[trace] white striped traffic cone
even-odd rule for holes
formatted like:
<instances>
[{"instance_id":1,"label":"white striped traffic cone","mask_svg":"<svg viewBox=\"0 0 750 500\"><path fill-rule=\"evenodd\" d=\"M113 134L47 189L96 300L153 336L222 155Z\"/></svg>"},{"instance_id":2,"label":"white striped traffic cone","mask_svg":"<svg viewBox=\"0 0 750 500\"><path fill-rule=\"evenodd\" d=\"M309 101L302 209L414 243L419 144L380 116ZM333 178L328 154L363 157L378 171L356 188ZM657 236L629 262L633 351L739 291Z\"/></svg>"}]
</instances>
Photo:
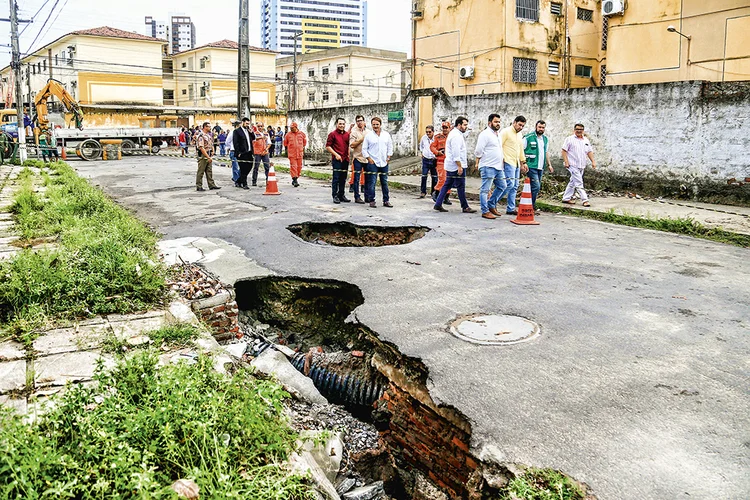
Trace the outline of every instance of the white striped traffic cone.
<instances>
[{"instance_id":1,"label":"white striped traffic cone","mask_svg":"<svg viewBox=\"0 0 750 500\"><path fill-rule=\"evenodd\" d=\"M534 210L532 202L532 197L530 179L526 177L520 201L518 207L518 214L516 219L511 220L512 223L520 225L539 225L539 222L535 221L534 214Z\"/></svg>"},{"instance_id":2,"label":"white striped traffic cone","mask_svg":"<svg viewBox=\"0 0 750 500\"><path fill-rule=\"evenodd\" d=\"M276 178L274 167L272 164L270 167L268 178L266 184L266 189L263 195L280 195L281 193L279 192L277 179Z\"/></svg>"}]
</instances>

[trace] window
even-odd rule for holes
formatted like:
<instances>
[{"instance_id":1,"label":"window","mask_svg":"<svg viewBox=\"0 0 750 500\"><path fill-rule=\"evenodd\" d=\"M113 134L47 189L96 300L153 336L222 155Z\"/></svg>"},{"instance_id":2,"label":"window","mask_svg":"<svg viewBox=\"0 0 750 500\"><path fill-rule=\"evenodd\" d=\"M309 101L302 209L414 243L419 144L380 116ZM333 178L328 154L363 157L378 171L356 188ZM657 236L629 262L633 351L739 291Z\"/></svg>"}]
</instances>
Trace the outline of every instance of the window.
<instances>
[{"instance_id":1,"label":"window","mask_svg":"<svg viewBox=\"0 0 750 500\"><path fill-rule=\"evenodd\" d=\"M591 66L581 65L576 65L575 68L575 76L580 77L586 77L590 78L592 74L592 68Z\"/></svg>"},{"instance_id":2,"label":"window","mask_svg":"<svg viewBox=\"0 0 750 500\"><path fill-rule=\"evenodd\" d=\"M554 62L550 61L548 64L548 71L550 75L559 75L560 63L558 62Z\"/></svg>"},{"instance_id":3,"label":"window","mask_svg":"<svg viewBox=\"0 0 750 500\"><path fill-rule=\"evenodd\" d=\"M294 72L292 71L288 71L286 74L286 79L292 81L294 77Z\"/></svg>"},{"instance_id":4,"label":"window","mask_svg":"<svg viewBox=\"0 0 750 500\"><path fill-rule=\"evenodd\" d=\"M203 86L201 87L200 88L200 97L206 97L207 93L207 88Z\"/></svg>"},{"instance_id":5,"label":"window","mask_svg":"<svg viewBox=\"0 0 750 500\"><path fill-rule=\"evenodd\" d=\"M324 76L328 76L329 74L329 69L328 67L324 67L323 69L322 67L322 75Z\"/></svg>"},{"instance_id":6,"label":"window","mask_svg":"<svg viewBox=\"0 0 750 500\"><path fill-rule=\"evenodd\" d=\"M600 70L600 86L606 86L606 65L601 65Z\"/></svg>"},{"instance_id":7,"label":"window","mask_svg":"<svg viewBox=\"0 0 750 500\"><path fill-rule=\"evenodd\" d=\"M607 50L608 32L608 17L604 16L602 19L602 36L601 49L603 50Z\"/></svg>"},{"instance_id":8,"label":"window","mask_svg":"<svg viewBox=\"0 0 750 500\"><path fill-rule=\"evenodd\" d=\"M57 66L59 64L58 57L59 56L55 55L55 66Z\"/></svg>"},{"instance_id":9,"label":"window","mask_svg":"<svg viewBox=\"0 0 750 500\"><path fill-rule=\"evenodd\" d=\"M36 65L34 64L31 65L32 73L32 74L36 75L37 73L36 69Z\"/></svg>"},{"instance_id":10,"label":"window","mask_svg":"<svg viewBox=\"0 0 750 500\"><path fill-rule=\"evenodd\" d=\"M338 92L337 90L337 100L344 100L344 92L343 90L339 90Z\"/></svg>"},{"instance_id":11,"label":"window","mask_svg":"<svg viewBox=\"0 0 750 500\"><path fill-rule=\"evenodd\" d=\"M537 83L537 59L517 58L513 57L513 71L512 78L514 82L523 83Z\"/></svg>"},{"instance_id":12,"label":"window","mask_svg":"<svg viewBox=\"0 0 750 500\"><path fill-rule=\"evenodd\" d=\"M181 68L186 68L187 64L186 62L182 62L181 64Z\"/></svg>"},{"instance_id":13,"label":"window","mask_svg":"<svg viewBox=\"0 0 750 500\"><path fill-rule=\"evenodd\" d=\"M201 58L200 61L200 69L205 69L206 67L206 62L205 58Z\"/></svg>"},{"instance_id":14,"label":"window","mask_svg":"<svg viewBox=\"0 0 750 500\"><path fill-rule=\"evenodd\" d=\"M345 69L345 66L343 65L338 65L337 68L337 74L343 74Z\"/></svg>"},{"instance_id":15,"label":"window","mask_svg":"<svg viewBox=\"0 0 750 500\"><path fill-rule=\"evenodd\" d=\"M47 69L47 61L48 60L44 59L42 64L43 68L43 71L46 71Z\"/></svg>"},{"instance_id":16,"label":"window","mask_svg":"<svg viewBox=\"0 0 750 500\"><path fill-rule=\"evenodd\" d=\"M328 101L329 99L329 92L327 91L323 91L322 96L322 100L324 101Z\"/></svg>"},{"instance_id":17,"label":"window","mask_svg":"<svg viewBox=\"0 0 750 500\"><path fill-rule=\"evenodd\" d=\"M182 95L186 95L187 93L187 89L182 89Z\"/></svg>"},{"instance_id":18,"label":"window","mask_svg":"<svg viewBox=\"0 0 750 500\"><path fill-rule=\"evenodd\" d=\"M516 18L526 20L535 21L539 21L539 0L516 0Z\"/></svg>"},{"instance_id":19,"label":"window","mask_svg":"<svg viewBox=\"0 0 750 500\"><path fill-rule=\"evenodd\" d=\"M315 75L315 70L313 69L309 69L308 72L308 76L310 77L314 77Z\"/></svg>"},{"instance_id":20,"label":"window","mask_svg":"<svg viewBox=\"0 0 750 500\"><path fill-rule=\"evenodd\" d=\"M593 10L585 9L579 7L578 9L577 7L577 19L584 21L593 22Z\"/></svg>"},{"instance_id":21,"label":"window","mask_svg":"<svg viewBox=\"0 0 750 500\"><path fill-rule=\"evenodd\" d=\"M556 3L552 2L550 7L551 13L552 14L558 16L562 15L562 4L560 3Z\"/></svg>"},{"instance_id":22,"label":"window","mask_svg":"<svg viewBox=\"0 0 750 500\"><path fill-rule=\"evenodd\" d=\"M308 102L315 102L315 93L309 93L308 96Z\"/></svg>"}]
</instances>

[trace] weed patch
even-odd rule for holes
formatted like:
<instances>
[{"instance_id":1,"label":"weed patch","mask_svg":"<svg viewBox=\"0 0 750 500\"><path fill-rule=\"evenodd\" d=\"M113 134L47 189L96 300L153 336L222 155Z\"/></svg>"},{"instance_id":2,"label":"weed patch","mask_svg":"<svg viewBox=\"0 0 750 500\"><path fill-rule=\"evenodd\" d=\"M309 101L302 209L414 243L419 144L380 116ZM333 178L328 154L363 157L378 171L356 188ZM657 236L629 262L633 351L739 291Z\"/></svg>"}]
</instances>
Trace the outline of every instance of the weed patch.
<instances>
[{"instance_id":1,"label":"weed patch","mask_svg":"<svg viewBox=\"0 0 750 500\"><path fill-rule=\"evenodd\" d=\"M585 496L581 488L570 479L562 474L551 469L530 469L509 482L496 498L502 500L522 499L527 500L583 500Z\"/></svg>"},{"instance_id":2,"label":"weed patch","mask_svg":"<svg viewBox=\"0 0 750 500\"><path fill-rule=\"evenodd\" d=\"M243 370L230 379L214 372L210 358L201 356L195 364L182 363L156 368L157 353L145 350L121 361L111 372L97 371L97 387L70 386L57 400L53 409L32 424L27 424L8 410L0 410L0 498L176 498L169 487L176 479L192 479L199 485L201 498L301 499L314 498L311 487L302 478L291 475L281 465L293 448L296 436L287 426L283 417L282 400L288 396L278 385L256 379Z\"/></svg>"},{"instance_id":3,"label":"weed patch","mask_svg":"<svg viewBox=\"0 0 750 500\"><path fill-rule=\"evenodd\" d=\"M19 334L38 324L40 317L86 317L94 314L127 313L146 309L160 302L164 296L166 271L158 259L156 249L157 235L98 190L81 178L64 162L49 164L55 175L42 178L47 188L43 196L33 190L35 177L29 169L22 170L12 209L23 242L52 237L56 240L57 248L41 251L23 250L11 260L0 263L0 322L6 323L13 333Z\"/></svg>"},{"instance_id":4,"label":"weed patch","mask_svg":"<svg viewBox=\"0 0 750 500\"><path fill-rule=\"evenodd\" d=\"M147 336L150 340L150 344L159 347L177 348L190 346L194 345L194 341L201 333L197 326L182 323L174 325L168 325L156 330L142 332L141 335ZM128 351L130 348L126 341L118 339L113 333L103 341L103 351L113 353L120 353Z\"/></svg>"}]
</instances>

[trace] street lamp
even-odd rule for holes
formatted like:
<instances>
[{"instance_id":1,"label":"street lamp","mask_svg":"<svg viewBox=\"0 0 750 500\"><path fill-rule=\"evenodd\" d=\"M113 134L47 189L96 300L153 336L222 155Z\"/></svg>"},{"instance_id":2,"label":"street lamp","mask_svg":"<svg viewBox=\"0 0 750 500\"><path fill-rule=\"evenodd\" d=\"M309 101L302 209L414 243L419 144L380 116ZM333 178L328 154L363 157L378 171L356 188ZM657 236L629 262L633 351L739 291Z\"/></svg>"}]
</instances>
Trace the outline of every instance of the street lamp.
<instances>
[{"instance_id":1,"label":"street lamp","mask_svg":"<svg viewBox=\"0 0 750 500\"><path fill-rule=\"evenodd\" d=\"M686 35L677 30L672 24L667 27L667 31L672 33L676 33L681 36L687 39L687 64L689 65L691 64L690 57L690 51L691 39L692 39L691 35Z\"/></svg>"}]
</instances>

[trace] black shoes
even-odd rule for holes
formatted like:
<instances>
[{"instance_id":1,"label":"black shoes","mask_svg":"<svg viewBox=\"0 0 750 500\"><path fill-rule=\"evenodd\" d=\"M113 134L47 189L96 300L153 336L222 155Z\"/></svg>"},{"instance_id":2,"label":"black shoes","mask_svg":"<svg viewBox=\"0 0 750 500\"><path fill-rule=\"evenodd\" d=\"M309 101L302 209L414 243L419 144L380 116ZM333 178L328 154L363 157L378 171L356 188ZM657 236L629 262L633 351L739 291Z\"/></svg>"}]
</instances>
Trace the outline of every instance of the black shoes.
<instances>
[{"instance_id":1,"label":"black shoes","mask_svg":"<svg viewBox=\"0 0 750 500\"><path fill-rule=\"evenodd\" d=\"M336 204L340 204L341 202L342 201L338 198L340 197L333 197L333 203Z\"/></svg>"},{"instance_id":2,"label":"black shoes","mask_svg":"<svg viewBox=\"0 0 750 500\"><path fill-rule=\"evenodd\" d=\"M351 202L352 201L344 196L342 196L338 199L340 199L340 202L347 203Z\"/></svg>"},{"instance_id":3,"label":"black shoes","mask_svg":"<svg viewBox=\"0 0 750 500\"><path fill-rule=\"evenodd\" d=\"M205 191L205 188L201 187L197 187L196 190L196 191L200 192Z\"/></svg>"},{"instance_id":4,"label":"black shoes","mask_svg":"<svg viewBox=\"0 0 750 500\"><path fill-rule=\"evenodd\" d=\"M447 208L446 210L442 205L436 205L432 208L434 208L434 210L441 212L448 212Z\"/></svg>"},{"instance_id":5,"label":"black shoes","mask_svg":"<svg viewBox=\"0 0 750 500\"><path fill-rule=\"evenodd\" d=\"M374 208L378 207L377 206L375 201L371 201L373 202L369 202L369 207Z\"/></svg>"},{"instance_id":6,"label":"black shoes","mask_svg":"<svg viewBox=\"0 0 750 500\"><path fill-rule=\"evenodd\" d=\"M212 190L218 190L222 188L218 186L217 186L210 186L209 189Z\"/></svg>"},{"instance_id":7,"label":"black shoes","mask_svg":"<svg viewBox=\"0 0 750 500\"><path fill-rule=\"evenodd\" d=\"M360 198L355 198L355 203L360 204L364 204L365 202Z\"/></svg>"},{"instance_id":8,"label":"black shoes","mask_svg":"<svg viewBox=\"0 0 750 500\"><path fill-rule=\"evenodd\" d=\"M509 211L506 210L506 214L509 215L518 215L518 214L517 210L513 210Z\"/></svg>"},{"instance_id":9,"label":"black shoes","mask_svg":"<svg viewBox=\"0 0 750 500\"><path fill-rule=\"evenodd\" d=\"M469 207L467 207L462 210L463 213L475 213L478 211L475 209L473 209Z\"/></svg>"},{"instance_id":10,"label":"black shoes","mask_svg":"<svg viewBox=\"0 0 750 500\"><path fill-rule=\"evenodd\" d=\"M452 205L452 203L447 196L446 196L443 202L443 204L448 205Z\"/></svg>"}]
</instances>

